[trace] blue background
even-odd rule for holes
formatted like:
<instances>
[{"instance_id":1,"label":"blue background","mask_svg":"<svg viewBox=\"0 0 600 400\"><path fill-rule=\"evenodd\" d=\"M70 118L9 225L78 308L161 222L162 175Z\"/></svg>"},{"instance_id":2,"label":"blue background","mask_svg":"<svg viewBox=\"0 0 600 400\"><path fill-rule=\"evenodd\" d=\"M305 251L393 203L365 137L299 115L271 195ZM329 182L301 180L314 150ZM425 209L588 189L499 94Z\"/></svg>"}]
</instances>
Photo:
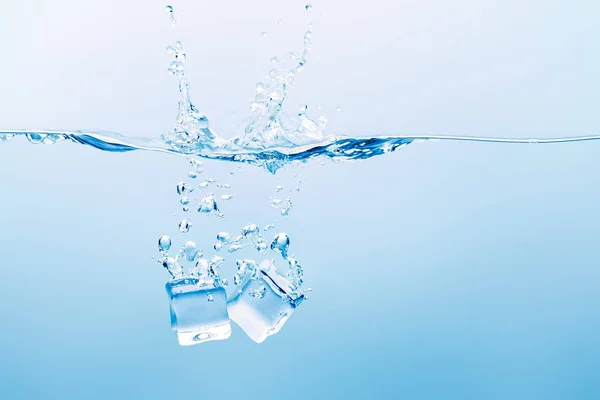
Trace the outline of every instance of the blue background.
<instances>
[{"instance_id":1,"label":"blue background","mask_svg":"<svg viewBox=\"0 0 600 400\"><path fill-rule=\"evenodd\" d=\"M597 399L600 395L600 282L599 142L543 146L437 142L414 144L395 154L353 164L314 163L273 176L254 168L206 161L205 174L232 185L233 200L222 205L228 221L196 217L189 237L208 250L219 230L235 230L252 221L264 225L277 219L292 239L291 250L305 267L307 285L316 289L277 335L257 346L236 325L230 340L180 348L169 326L168 300L163 288L167 275L154 260L157 237L166 232L182 243L175 230L181 217L175 186L189 171L183 158L152 153L109 154L67 143L34 147L21 139L0 145L0 302L0 397L9 399L220 398ZM548 137L599 133L600 6L594 1L396 1L315 1L310 16L301 2L253 1L174 4L180 25L170 28L162 2L66 1L5 3L0 18L1 75L0 127L9 128L107 129L135 136L157 136L170 128L176 115L176 80L166 75L166 45L181 37L189 54L187 66L196 105L210 117L216 130L227 137L246 115L256 81L266 78L270 57L300 51L306 22L313 20L314 53L288 103L292 113L303 100L315 116L319 102L330 118L329 133L374 134L447 134L523 137ZM295 187L295 172L305 181L293 196L295 207L285 220L267 205L276 185Z\"/></svg>"}]
</instances>

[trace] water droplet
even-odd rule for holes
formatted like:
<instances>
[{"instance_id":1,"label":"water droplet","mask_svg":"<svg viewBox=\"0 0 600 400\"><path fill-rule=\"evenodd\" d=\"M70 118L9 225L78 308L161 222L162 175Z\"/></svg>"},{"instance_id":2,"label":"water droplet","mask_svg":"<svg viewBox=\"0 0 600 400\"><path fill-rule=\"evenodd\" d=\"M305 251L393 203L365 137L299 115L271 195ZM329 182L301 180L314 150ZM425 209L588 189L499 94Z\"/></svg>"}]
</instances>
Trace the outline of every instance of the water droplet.
<instances>
[{"instance_id":1,"label":"water droplet","mask_svg":"<svg viewBox=\"0 0 600 400\"><path fill-rule=\"evenodd\" d=\"M180 199L180 203L183 205L188 205L189 203L189 198L186 196L185 196Z\"/></svg>"},{"instance_id":2,"label":"water droplet","mask_svg":"<svg viewBox=\"0 0 600 400\"><path fill-rule=\"evenodd\" d=\"M281 254L285 259L287 256L288 250L290 243L289 236L285 233L280 233L275 236L270 246L271 249Z\"/></svg>"},{"instance_id":3,"label":"water droplet","mask_svg":"<svg viewBox=\"0 0 600 400\"><path fill-rule=\"evenodd\" d=\"M264 231L268 231L273 228L274 228L274 225L273 224L269 224L264 227Z\"/></svg>"},{"instance_id":4,"label":"water droplet","mask_svg":"<svg viewBox=\"0 0 600 400\"><path fill-rule=\"evenodd\" d=\"M233 198L233 195L221 195L221 199L224 200L229 200Z\"/></svg>"},{"instance_id":5,"label":"water droplet","mask_svg":"<svg viewBox=\"0 0 600 400\"><path fill-rule=\"evenodd\" d=\"M165 235L164 235L159 238L158 243L158 247L160 252L166 254L167 254L171 247L172 242L169 236Z\"/></svg>"},{"instance_id":6,"label":"water droplet","mask_svg":"<svg viewBox=\"0 0 600 400\"><path fill-rule=\"evenodd\" d=\"M284 21L281 19L279 19L278 22L279 25L283 24Z\"/></svg>"},{"instance_id":7,"label":"water droplet","mask_svg":"<svg viewBox=\"0 0 600 400\"><path fill-rule=\"evenodd\" d=\"M323 105L319 104L316 106L317 111L318 110L319 110L323 109Z\"/></svg>"},{"instance_id":8,"label":"water droplet","mask_svg":"<svg viewBox=\"0 0 600 400\"><path fill-rule=\"evenodd\" d=\"M336 111L339 112L341 111L341 107L337 106L339 107L336 107Z\"/></svg>"},{"instance_id":9,"label":"water droplet","mask_svg":"<svg viewBox=\"0 0 600 400\"><path fill-rule=\"evenodd\" d=\"M283 190L283 186L279 185L277 187L276 185L275 191L278 192L282 191Z\"/></svg>"},{"instance_id":10,"label":"water droplet","mask_svg":"<svg viewBox=\"0 0 600 400\"><path fill-rule=\"evenodd\" d=\"M264 84L260 82L259 81L256 85L256 92L259 93L259 94L264 92L265 88Z\"/></svg>"},{"instance_id":11,"label":"water droplet","mask_svg":"<svg viewBox=\"0 0 600 400\"><path fill-rule=\"evenodd\" d=\"M271 57L270 61L271 63L277 65L275 64L279 64L280 61L279 61L278 57L274 56L272 57Z\"/></svg>"},{"instance_id":12,"label":"water droplet","mask_svg":"<svg viewBox=\"0 0 600 400\"><path fill-rule=\"evenodd\" d=\"M201 182L198 186L203 189L204 188L208 187L209 185L209 183L205 181L203 182Z\"/></svg>"},{"instance_id":13,"label":"water droplet","mask_svg":"<svg viewBox=\"0 0 600 400\"><path fill-rule=\"evenodd\" d=\"M171 5L167 5L165 8L168 14L169 22L174 26L176 25L176 21L174 17L174 11L172 6Z\"/></svg>"},{"instance_id":14,"label":"water droplet","mask_svg":"<svg viewBox=\"0 0 600 400\"><path fill-rule=\"evenodd\" d=\"M264 37L265 37L269 34L267 32L263 32L260 34Z\"/></svg>"},{"instance_id":15,"label":"water droplet","mask_svg":"<svg viewBox=\"0 0 600 400\"><path fill-rule=\"evenodd\" d=\"M305 7L305 8L307 11L311 11L312 10L312 6L311 4L307 4Z\"/></svg>"},{"instance_id":16,"label":"water droplet","mask_svg":"<svg viewBox=\"0 0 600 400\"><path fill-rule=\"evenodd\" d=\"M187 261L192 262L197 258L200 253L200 252L196 246L195 242L191 241L187 241L182 250L185 255Z\"/></svg>"},{"instance_id":17,"label":"water droplet","mask_svg":"<svg viewBox=\"0 0 600 400\"><path fill-rule=\"evenodd\" d=\"M222 281L221 282L224 287L227 287L228 285L228 280L225 278L224 278L220 280Z\"/></svg>"},{"instance_id":18,"label":"water droplet","mask_svg":"<svg viewBox=\"0 0 600 400\"><path fill-rule=\"evenodd\" d=\"M179 224L179 231L182 233L188 233L192 225L192 222L184 219Z\"/></svg>"},{"instance_id":19,"label":"water droplet","mask_svg":"<svg viewBox=\"0 0 600 400\"><path fill-rule=\"evenodd\" d=\"M212 294L210 293L208 293L207 296L208 303L209 301L210 303L214 302L214 298Z\"/></svg>"},{"instance_id":20,"label":"water droplet","mask_svg":"<svg viewBox=\"0 0 600 400\"><path fill-rule=\"evenodd\" d=\"M306 112L308 107L307 104L303 103L301 103L299 107L299 110L300 114L304 114Z\"/></svg>"},{"instance_id":21,"label":"water droplet","mask_svg":"<svg viewBox=\"0 0 600 400\"><path fill-rule=\"evenodd\" d=\"M196 179L197 177L198 176L196 171L191 171L188 173L188 177L192 179Z\"/></svg>"}]
</instances>

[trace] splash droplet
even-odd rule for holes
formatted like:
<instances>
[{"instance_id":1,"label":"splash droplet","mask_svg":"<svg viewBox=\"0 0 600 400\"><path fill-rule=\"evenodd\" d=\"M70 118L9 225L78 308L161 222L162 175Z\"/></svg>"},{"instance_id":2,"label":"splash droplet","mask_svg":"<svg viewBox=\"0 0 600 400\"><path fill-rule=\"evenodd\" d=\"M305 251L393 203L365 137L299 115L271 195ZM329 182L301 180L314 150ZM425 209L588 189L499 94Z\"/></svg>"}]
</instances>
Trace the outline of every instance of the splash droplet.
<instances>
[{"instance_id":1,"label":"splash droplet","mask_svg":"<svg viewBox=\"0 0 600 400\"><path fill-rule=\"evenodd\" d=\"M307 4L305 7L305 8L307 11L311 11L312 10L312 6L311 4Z\"/></svg>"},{"instance_id":2,"label":"splash droplet","mask_svg":"<svg viewBox=\"0 0 600 400\"><path fill-rule=\"evenodd\" d=\"M174 279L181 277L183 274L183 267L179 264L175 258L171 257L164 257L161 262L163 266L171 276Z\"/></svg>"},{"instance_id":3,"label":"splash droplet","mask_svg":"<svg viewBox=\"0 0 600 400\"><path fill-rule=\"evenodd\" d=\"M221 199L224 200L229 200L233 198L233 195L221 195Z\"/></svg>"},{"instance_id":4,"label":"splash droplet","mask_svg":"<svg viewBox=\"0 0 600 400\"><path fill-rule=\"evenodd\" d=\"M158 243L158 247L160 252L166 254L167 254L171 247L172 242L169 236L165 235L164 235L159 238Z\"/></svg>"},{"instance_id":5,"label":"splash droplet","mask_svg":"<svg viewBox=\"0 0 600 400\"><path fill-rule=\"evenodd\" d=\"M200 252L197 247L194 241L187 241L183 248L183 252L185 255L186 259L190 262L194 262L197 257L199 256Z\"/></svg>"},{"instance_id":6,"label":"splash droplet","mask_svg":"<svg viewBox=\"0 0 600 400\"><path fill-rule=\"evenodd\" d=\"M287 257L289 245L290 245L290 241L289 236L285 233L280 233L275 236L271 244L270 248L275 251L281 254L285 258Z\"/></svg>"}]
</instances>

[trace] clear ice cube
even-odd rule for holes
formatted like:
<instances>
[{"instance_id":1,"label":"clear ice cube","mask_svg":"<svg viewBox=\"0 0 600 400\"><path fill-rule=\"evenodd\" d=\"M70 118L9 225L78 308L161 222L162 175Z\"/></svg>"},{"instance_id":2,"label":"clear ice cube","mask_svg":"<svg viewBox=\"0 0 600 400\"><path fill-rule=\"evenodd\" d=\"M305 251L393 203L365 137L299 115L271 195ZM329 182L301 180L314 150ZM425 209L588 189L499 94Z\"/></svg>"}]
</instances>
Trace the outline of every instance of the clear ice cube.
<instances>
[{"instance_id":1,"label":"clear ice cube","mask_svg":"<svg viewBox=\"0 0 600 400\"><path fill-rule=\"evenodd\" d=\"M199 279L189 277L170 281L166 285L166 290L170 300L171 325L178 338L179 344L183 346L192 345L213 340L223 340L229 338L231 334L231 327L227 309L227 299L225 290L221 286L209 285L202 285Z\"/></svg>"},{"instance_id":2,"label":"clear ice cube","mask_svg":"<svg viewBox=\"0 0 600 400\"><path fill-rule=\"evenodd\" d=\"M304 299L304 295L295 293L289 286L290 282L275 266L271 261L265 260L260 263L258 269L252 274L247 274L237 287L239 287L227 304L228 312L231 319L238 324L251 339L258 343L263 342L266 338L279 332L294 310Z\"/></svg>"}]
</instances>

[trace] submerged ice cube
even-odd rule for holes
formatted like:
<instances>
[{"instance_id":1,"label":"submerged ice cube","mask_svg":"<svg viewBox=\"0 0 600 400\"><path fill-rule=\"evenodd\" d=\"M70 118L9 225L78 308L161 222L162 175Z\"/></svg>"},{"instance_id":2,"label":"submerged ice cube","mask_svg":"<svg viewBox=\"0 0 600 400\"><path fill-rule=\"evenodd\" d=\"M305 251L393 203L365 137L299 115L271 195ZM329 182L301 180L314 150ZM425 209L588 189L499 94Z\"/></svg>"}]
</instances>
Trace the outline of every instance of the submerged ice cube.
<instances>
[{"instance_id":1,"label":"submerged ice cube","mask_svg":"<svg viewBox=\"0 0 600 400\"><path fill-rule=\"evenodd\" d=\"M304 299L304 295L295 293L289 288L290 282L275 266L270 260L264 260L254 274L245 274L244 278L239 285L239 289L228 302L227 307L230 318L239 325L252 340L258 343L263 342L267 337L277 333L283 326L294 310Z\"/></svg>"},{"instance_id":2,"label":"submerged ice cube","mask_svg":"<svg viewBox=\"0 0 600 400\"><path fill-rule=\"evenodd\" d=\"M213 285L202 285L199 279L189 277L170 281L166 285L166 290L170 300L171 325L178 338L179 344L183 346L192 345L213 340L223 340L229 338L231 334L231 327L227 309L227 303L226 292L222 287Z\"/></svg>"}]
</instances>

